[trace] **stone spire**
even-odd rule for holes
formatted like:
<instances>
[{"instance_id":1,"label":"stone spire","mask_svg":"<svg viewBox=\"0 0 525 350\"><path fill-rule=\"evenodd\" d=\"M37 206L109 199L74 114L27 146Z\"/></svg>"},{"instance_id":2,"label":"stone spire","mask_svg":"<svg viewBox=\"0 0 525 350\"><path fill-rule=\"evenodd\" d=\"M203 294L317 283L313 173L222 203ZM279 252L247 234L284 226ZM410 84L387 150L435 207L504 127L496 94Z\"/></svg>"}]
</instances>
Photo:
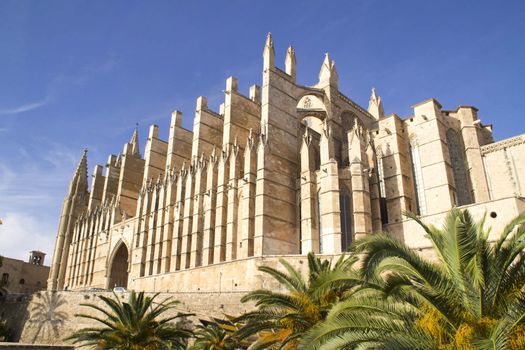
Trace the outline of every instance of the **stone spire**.
<instances>
[{"instance_id":1,"label":"stone spire","mask_svg":"<svg viewBox=\"0 0 525 350\"><path fill-rule=\"evenodd\" d=\"M384 112L382 104L381 98L376 95L376 93L375 88L372 88L372 93L369 102L368 111L375 119L379 119L384 117Z\"/></svg>"},{"instance_id":2,"label":"stone spire","mask_svg":"<svg viewBox=\"0 0 525 350\"><path fill-rule=\"evenodd\" d=\"M288 75L290 75L295 81L296 75L296 60L295 51L294 49L291 45L287 50L285 61L285 70Z\"/></svg>"},{"instance_id":3,"label":"stone spire","mask_svg":"<svg viewBox=\"0 0 525 350\"><path fill-rule=\"evenodd\" d=\"M273 41L271 33L269 32L266 39L265 46L263 52L264 70L275 67L275 54Z\"/></svg>"},{"instance_id":4,"label":"stone spire","mask_svg":"<svg viewBox=\"0 0 525 350\"><path fill-rule=\"evenodd\" d=\"M86 193L88 190L88 177L87 154L87 149L84 149L83 154L74 174L73 178L70 184L69 195Z\"/></svg>"},{"instance_id":5,"label":"stone spire","mask_svg":"<svg viewBox=\"0 0 525 350\"><path fill-rule=\"evenodd\" d=\"M328 53L326 53L319 75L319 81L320 85L325 85L329 84L337 88L338 84L338 75L336 71L335 65L335 61L331 59Z\"/></svg>"},{"instance_id":6,"label":"stone spire","mask_svg":"<svg viewBox=\"0 0 525 350\"><path fill-rule=\"evenodd\" d=\"M53 257L48 280L48 290L62 290L64 286L69 248L73 233L75 223L77 219L87 208L88 200L87 149L84 149L82 157L78 165L70 184L69 191L64 200L57 235Z\"/></svg>"},{"instance_id":7,"label":"stone spire","mask_svg":"<svg viewBox=\"0 0 525 350\"><path fill-rule=\"evenodd\" d=\"M129 143L130 145L130 150L131 154L136 156L140 157L139 141L138 136L138 124L135 128L132 136Z\"/></svg>"}]
</instances>

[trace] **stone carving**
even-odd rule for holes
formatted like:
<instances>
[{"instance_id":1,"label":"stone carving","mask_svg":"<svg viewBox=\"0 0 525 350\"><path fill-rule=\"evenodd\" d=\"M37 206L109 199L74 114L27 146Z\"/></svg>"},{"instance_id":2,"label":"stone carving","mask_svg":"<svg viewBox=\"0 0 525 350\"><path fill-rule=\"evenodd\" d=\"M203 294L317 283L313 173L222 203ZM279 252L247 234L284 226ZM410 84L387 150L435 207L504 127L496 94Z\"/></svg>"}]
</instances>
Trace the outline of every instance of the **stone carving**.
<instances>
[{"instance_id":1,"label":"stone carving","mask_svg":"<svg viewBox=\"0 0 525 350\"><path fill-rule=\"evenodd\" d=\"M308 97L307 96L304 100L303 107L306 109L308 109L312 107L312 103L310 98Z\"/></svg>"}]
</instances>

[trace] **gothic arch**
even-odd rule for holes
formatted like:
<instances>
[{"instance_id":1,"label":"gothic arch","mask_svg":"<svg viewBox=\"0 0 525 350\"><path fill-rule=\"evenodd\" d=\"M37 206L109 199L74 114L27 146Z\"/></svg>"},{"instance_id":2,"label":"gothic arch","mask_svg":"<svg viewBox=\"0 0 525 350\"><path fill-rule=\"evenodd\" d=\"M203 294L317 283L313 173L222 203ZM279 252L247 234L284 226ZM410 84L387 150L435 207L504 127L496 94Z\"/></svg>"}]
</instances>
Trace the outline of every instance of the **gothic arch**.
<instances>
[{"instance_id":1,"label":"gothic arch","mask_svg":"<svg viewBox=\"0 0 525 350\"><path fill-rule=\"evenodd\" d=\"M124 241L120 240L115 246L112 253L109 258L108 261L107 271L109 271L107 278L107 288L109 289L113 288L117 286L122 287L127 287L129 274L130 258L130 251Z\"/></svg>"}]
</instances>

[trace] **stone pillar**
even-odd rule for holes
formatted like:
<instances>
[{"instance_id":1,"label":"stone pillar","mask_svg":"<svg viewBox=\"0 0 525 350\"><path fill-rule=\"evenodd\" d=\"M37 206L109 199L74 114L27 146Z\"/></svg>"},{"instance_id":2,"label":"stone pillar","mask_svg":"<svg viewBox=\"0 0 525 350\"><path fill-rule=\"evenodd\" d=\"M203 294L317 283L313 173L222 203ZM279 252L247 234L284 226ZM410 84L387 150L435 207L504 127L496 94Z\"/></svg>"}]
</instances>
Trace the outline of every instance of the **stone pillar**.
<instances>
[{"instance_id":1,"label":"stone pillar","mask_svg":"<svg viewBox=\"0 0 525 350\"><path fill-rule=\"evenodd\" d=\"M300 145L300 136L297 132L299 124L297 113L297 97L302 91L295 85L291 76L280 71L274 64L275 56L272 37L268 35L263 53L263 84L261 92L261 141L259 145L257 167L254 249L254 255L273 254L298 254L300 242L298 235L297 209L297 193L296 182L299 175L299 163L297 155Z\"/></svg>"},{"instance_id":2,"label":"stone pillar","mask_svg":"<svg viewBox=\"0 0 525 350\"><path fill-rule=\"evenodd\" d=\"M386 209L389 224L404 221L403 211L416 212L416 201L414 184L407 179L413 179L413 175L409 147L409 143L407 136L410 125L404 125L402 120L396 115L390 115L378 121L378 133L374 139L377 153L381 160L382 168L378 168L378 172L382 171L385 193L384 193Z\"/></svg>"},{"instance_id":3,"label":"stone pillar","mask_svg":"<svg viewBox=\"0 0 525 350\"><path fill-rule=\"evenodd\" d=\"M372 229L374 232L378 232L382 230L382 223L380 203L380 198L381 196L380 191L378 163L376 160L374 170L369 177L370 200L371 202L371 211Z\"/></svg>"},{"instance_id":4,"label":"stone pillar","mask_svg":"<svg viewBox=\"0 0 525 350\"><path fill-rule=\"evenodd\" d=\"M71 242L68 260L67 279L65 282L64 286L69 286L70 288L73 284L73 279L75 275L74 270L76 266L76 261L77 255L76 253L78 249L78 236L80 228L80 219L75 224Z\"/></svg>"},{"instance_id":5,"label":"stone pillar","mask_svg":"<svg viewBox=\"0 0 525 350\"><path fill-rule=\"evenodd\" d=\"M250 133L246 145L244 156L244 176L242 180L242 186L243 196L241 206L242 204L242 215L241 231L240 256L242 259L254 255L254 236L255 199L255 190L257 159L255 149L256 151L255 140L251 132Z\"/></svg>"},{"instance_id":6,"label":"stone pillar","mask_svg":"<svg viewBox=\"0 0 525 350\"><path fill-rule=\"evenodd\" d=\"M482 202L490 200L489 191L480 149L481 145L478 136L477 123L479 123L477 116L477 108L465 106L460 106L457 111L457 116L461 123L461 133L465 147L466 165L472 188L474 202Z\"/></svg>"},{"instance_id":7,"label":"stone pillar","mask_svg":"<svg viewBox=\"0 0 525 350\"><path fill-rule=\"evenodd\" d=\"M204 207L203 242L202 261L202 265L213 264L215 237L215 215L216 199L217 177L217 162L218 158L215 154L215 149L213 149L212 154L209 159L207 170L206 183L206 191L204 197Z\"/></svg>"},{"instance_id":8,"label":"stone pillar","mask_svg":"<svg viewBox=\"0 0 525 350\"><path fill-rule=\"evenodd\" d=\"M121 156L117 157L114 155L110 155L107 162L106 167L106 172L102 197L101 202L105 204L108 204L113 201L117 194L118 190L118 186L120 173L121 161Z\"/></svg>"},{"instance_id":9,"label":"stone pillar","mask_svg":"<svg viewBox=\"0 0 525 350\"><path fill-rule=\"evenodd\" d=\"M167 213L165 209L166 193L166 176L160 175L157 183L158 191L158 207L156 213L156 219L155 238L153 260L153 274L157 274L161 273L161 256L163 247L165 231L164 233L164 223L165 217Z\"/></svg>"},{"instance_id":10,"label":"stone pillar","mask_svg":"<svg viewBox=\"0 0 525 350\"><path fill-rule=\"evenodd\" d=\"M194 201L193 208L192 232L191 245L190 267L195 267L203 265L202 264L203 234L203 206L206 187L206 162L203 157L196 162L195 177Z\"/></svg>"},{"instance_id":11,"label":"stone pillar","mask_svg":"<svg viewBox=\"0 0 525 350\"><path fill-rule=\"evenodd\" d=\"M367 157L365 151L366 140L367 138L366 132L357 120L352 131L351 129L347 135L348 139L349 149L350 168L352 188L353 228L353 232L355 239L359 239L372 231L371 210L368 171L365 169Z\"/></svg>"},{"instance_id":12,"label":"stone pillar","mask_svg":"<svg viewBox=\"0 0 525 350\"><path fill-rule=\"evenodd\" d=\"M88 209L93 210L101 204L104 188L105 180L105 176L102 175L102 165L96 165L93 172L91 190L89 198Z\"/></svg>"},{"instance_id":13,"label":"stone pillar","mask_svg":"<svg viewBox=\"0 0 525 350\"><path fill-rule=\"evenodd\" d=\"M320 241L320 253L329 254L341 253L341 234L339 186L338 164L335 159L335 155L331 129L330 125L326 125L321 135L320 148L321 158L320 181L321 187L319 195L320 218L321 220Z\"/></svg>"},{"instance_id":14,"label":"stone pillar","mask_svg":"<svg viewBox=\"0 0 525 350\"><path fill-rule=\"evenodd\" d=\"M136 212L138 194L142 186L144 173L144 167L145 161L141 159L139 154L132 153L131 148L132 150L131 144L126 144L124 147L124 153L122 156L119 180L118 187L117 198L121 211L131 218Z\"/></svg>"},{"instance_id":15,"label":"stone pillar","mask_svg":"<svg viewBox=\"0 0 525 350\"><path fill-rule=\"evenodd\" d=\"M177 180L173 170L169 169L168 168L166 185L165 206L165 210L163 222L164 230L161 258L161 272L164 273L169 272L171 267L171 257L173 234L174 218L177 188L176 184Z\"/></svg>"},{"instance_id":16,"label":"stone pillar","mask_svg":"<svg viewBox=\"0 0 525 350\"><path fill-rule=\"evenodd\" d=\"M448 155L448 151L446 141L446 128L441 111L441 105L434 99L429 99L414 106L414 122L410 125L409 129L417 141L420 155L422 176L426 201L426 212L422 213L423 216L450 210L454 205L452 184L454 183L453 174Z\"/></svg>"},{"instance_id":17,"label":"stone pillar","mask_svg":"<svg viewBox=\"0 0 525 350\"><path fill-rule=\"evenodd\" d=\"M155 242L155 235L157 223L157 211L159 204L158 202L159 198L159 188L157 185L153 185L149 218L148 219L148 234L146 249L146 274L151 276L154 272L153 267L154 256Z\"/></svg>"},{"instance_id":18,"label":"stone pillar","mask_svg":"<svg viewBox=\"0 0 525 350\"><path fill-rule=\"evenodd\" d=\"M177 181L177 185L176 204L174 210L174 226L173 231L171 267L171 271L181 270L181 261L182 239L182 230L184 213L185 181L186 176L190 176L187 170L183 165L178 177Z\"/></svg>"},{"instance_id":19,"label":"stone pillar","mask_svg":"<svg viewBox=\"0 0 525 350\"><path fill-rule=\"evenodd\" d=\"M181 269L189 268L190 264L191 244L191 236L193 213L194 202L193 197L194 193L195 169L195 163L189 169L189 171L186 177L185 191L184 210L182 228L181 258Z\"/></svg>"},{"instance_id":20,"label":"stone pillar","mask_svg":"<svg viewBox=\"0 0 525 350\"><path fill-rule=\"evenodd\" d=\"M149 221L151 201L151 182L147 181L141 191L139 198L138 208L140 208L140 213L138 217L137 234L137 240L135 245L137 257L136 256L137 265L136 270L138 270L138 276L144 276L146 272L147 247L149 227Z\"/></svg>"},{"instance_id":21,"label":"stone pillar","mask_svg":"<svg viewBox=\"0 0 525 350\"><path fill-rule=\"evenodd\" d=\"M319 253L319 230L317 210L317 179L315 170L315 162L312 138L308 128L306 128L301 149L301 177L300 181L301 187L301 250L304 255L310 252Z\"/></svg>"},{"instance_id":22,"label":"stone pillar","mask_svg":"<svg viewBox=\"0 0 525 350\"><path fill-rule=\"evenodd\" d=\"M217 194L215 228L214 260L214 264L225 260L226 256L226 240L228 193L229 159L230 145L225 145L218 163L218 173Z\"/></svg>"},{"instance_id":23,"label":"stone pillar","mask_svg":"<svg viewBox=\"0 0 525 350\"><path fill-rule=\"evenodd\" d=\"M238 196L238 179L240 172L239 145L238 147L235 141L235 144L231 146L231 152L229 160L230 164L229 169L228 194L228 208L227 213L226 236L226 261L235 260L237 257L238 241L237 231L238 227L238 209L239 205Z\"/></svg>"}]
</instances>

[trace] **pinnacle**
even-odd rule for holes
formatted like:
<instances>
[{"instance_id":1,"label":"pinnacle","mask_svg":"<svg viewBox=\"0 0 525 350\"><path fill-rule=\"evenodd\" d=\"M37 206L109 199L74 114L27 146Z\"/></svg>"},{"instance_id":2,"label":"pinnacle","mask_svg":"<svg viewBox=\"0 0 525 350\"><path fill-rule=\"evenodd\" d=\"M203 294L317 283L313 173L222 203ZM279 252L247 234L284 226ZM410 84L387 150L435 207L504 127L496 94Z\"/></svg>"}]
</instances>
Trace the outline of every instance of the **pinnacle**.
<instances>
[{"instance_id":1,"label":"pinnacle","mask_svg":"<svg viewBox=\"0 0 525 350\"><path fill-rule=\"evenodd\" d=\"M131 154L133 155L140 156L139 146L138 133L138 124L135 128L129 143L131 146Z\"/></svg>"},{"instance_id":2,"label":"pinnacle","mask_svg":"<svg viewBox=\"0 0 525 350\"><path fill-rule=\"evenodd\" d=\"M83 193L87 192L88 188L88 176L87 153L87 148L83 149L83 154L76 169L72 180L70 186L70 194L75 193L73 192L79 193Z\"/></svg>"},{"instance_id":3,"label":"pinnacle","mask_svg":"<svg viewBox=\"0 0 525 350\"><path fill-rule=\"evenodd\" d=\"M266 47L273 48L273 41L271 32L268 32L266 39L265 46Z\"/></svg>"}]
</instances>

